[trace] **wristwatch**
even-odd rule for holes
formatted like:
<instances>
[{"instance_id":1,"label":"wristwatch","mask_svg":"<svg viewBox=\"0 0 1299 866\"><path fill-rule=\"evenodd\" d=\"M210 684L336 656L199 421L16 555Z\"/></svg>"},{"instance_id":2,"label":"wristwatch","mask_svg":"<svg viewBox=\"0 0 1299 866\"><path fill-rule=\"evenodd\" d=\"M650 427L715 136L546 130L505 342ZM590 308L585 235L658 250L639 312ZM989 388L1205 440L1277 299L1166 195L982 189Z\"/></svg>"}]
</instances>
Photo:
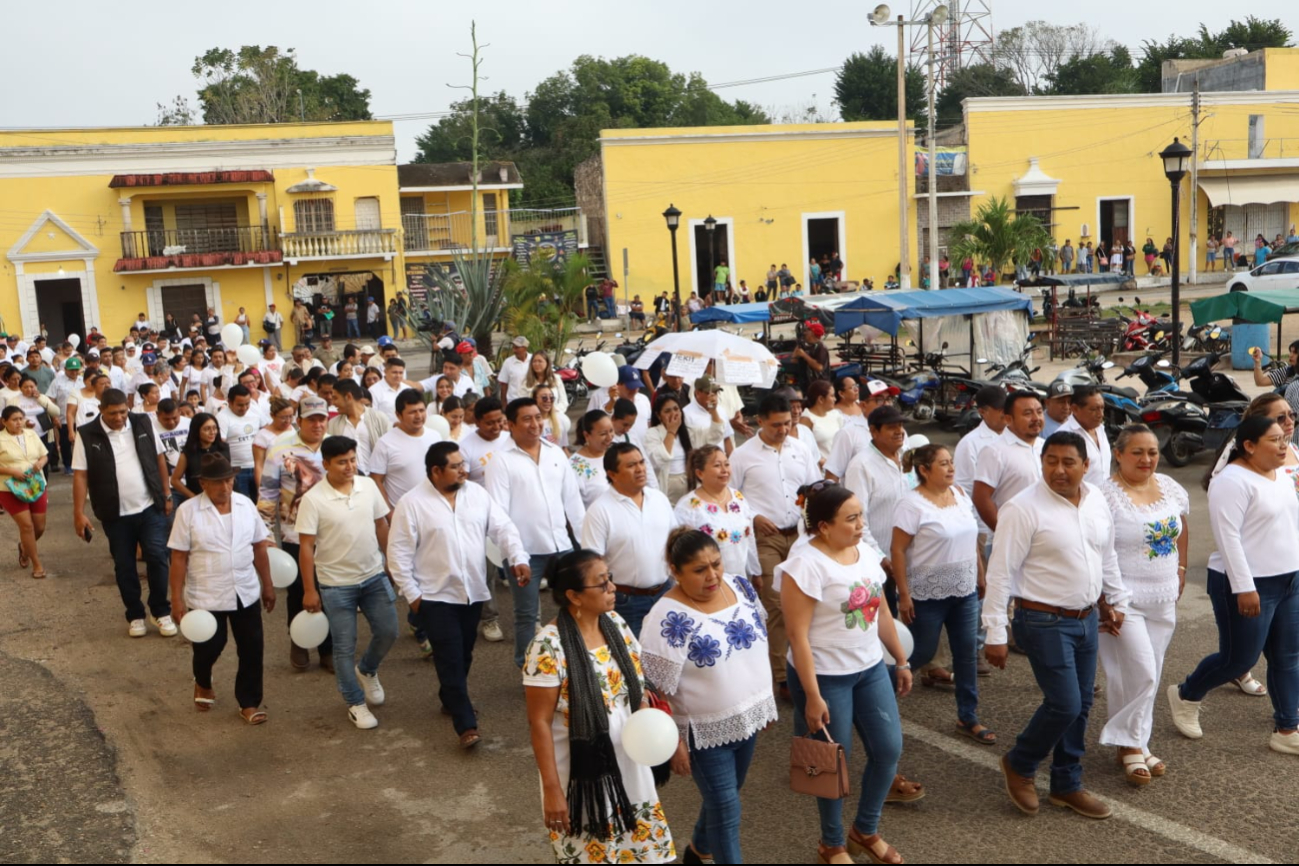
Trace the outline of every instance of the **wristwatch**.
<instances>
[{"instance_id":1,"label":"wristwatch","mask_svg":"<svg viewBox=\"0 0 1299 866\"><path fill-rule=\"evenodd\" d=\"M911 670L911 666L908 662L903 664L895 665L895 669L899 671L906 670Z\"/></svg>"}]
</instances>

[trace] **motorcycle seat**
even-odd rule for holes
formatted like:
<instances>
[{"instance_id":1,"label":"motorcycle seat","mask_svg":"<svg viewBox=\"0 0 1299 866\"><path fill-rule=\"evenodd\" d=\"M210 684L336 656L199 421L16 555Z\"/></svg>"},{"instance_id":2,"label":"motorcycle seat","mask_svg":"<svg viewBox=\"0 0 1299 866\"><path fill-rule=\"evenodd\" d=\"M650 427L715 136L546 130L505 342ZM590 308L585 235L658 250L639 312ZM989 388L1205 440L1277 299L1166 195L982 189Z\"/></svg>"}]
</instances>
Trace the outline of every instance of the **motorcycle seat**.
<instances>
[{"instance_id":1,"label":"motorcycle seat","mask_svg":"<svg viewBox=\"0 0 1299 866\"><path fill-rule=\"evenodd\" d=\"M1139 397L1139 393L1135 388L1129 387L1114 386L1112 389L1113 393L1135 400Z\"/></svg>"}]
</instances>

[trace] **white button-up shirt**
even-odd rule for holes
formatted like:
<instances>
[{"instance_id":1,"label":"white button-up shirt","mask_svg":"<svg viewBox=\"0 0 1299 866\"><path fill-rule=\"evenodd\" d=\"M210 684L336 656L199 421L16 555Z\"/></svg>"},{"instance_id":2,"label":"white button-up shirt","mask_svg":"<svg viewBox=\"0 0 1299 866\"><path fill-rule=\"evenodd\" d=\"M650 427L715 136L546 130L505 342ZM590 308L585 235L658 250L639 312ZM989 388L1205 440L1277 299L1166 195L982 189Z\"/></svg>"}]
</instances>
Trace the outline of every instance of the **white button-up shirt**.
<instances>
[{"instance_id":1,"label":"white button-up shirt","mask_svg":"<svg viewBox=\"0 0 1299 866\"><path fill-rule=\"evenodd\" d=\"M668 535L677 524L672 505L664 494L653 488L645 488L641 505L610 486L589 508L582 530L582 546L603 554L617 584L644 589L659 587L668 577L665 551Z\"/></svg>"},{"instance_id":2,"label":"white button-up shirt","mask_svg":"<svg viewBox=\"0 0 1299 866\"><path fill-rule=\"evenodd\" d=\"M683 421L687 426L691 440L692 448L698 448L709 445L723 446L725 439L733 437L734 433L731 423L722 414L719 401L718 415L721 419L720 436L714 426L711 414L693 398L683 409Z\"/></svg>"},{"instance_id":3,"label":"white button-up shirt","mask_svg":"<svg viewBox=\"0 0 1299 866\"><path fill-rule=\"evenodd\" d=\"M987 588L983 606L983 623L987 631L987 644L998 645L1006 644L1007 606L1013 597L1076 611L1097 603L1103 590L1107 599L1120 613L1126 613L1129 594L1122 581L1115 549L1113 517L1101 492L1083 481L1080 504L1076 506L1050 489L1041 479L1001 508L987 575Z\"/></svg>"},{"instance_id":4,"label":"white button-up shirt","mask_svg":"<svg viewBox=\"0 0 1299 866\"><path fill-rule=\"evenodd\" d=\"M781 530L801 525L801 515L797 501L799 488L821 479L819 456L794 436L787 437L779 450L766 444L759 435L747 441L733 452L731 459L732 478L731 486L741 492L748 501L753 513L769 519Z\"/></svg>"},{"instance_id":5,"label":"white button-up shirt","mask_svg":"<svg viewBox=\"0 0 1299 866\"><path fill-rule=\"evenodd\" d=\"M530 555L544 555L570 550L572 545L566 528L565 517L577 535L584 523L585 509L568 458L560 447L544 440L540 441L540 460L534 460L511 440L504 450L496 454L485 469L485 488L494 500L503 507L520 532L524 547Z\"/></svg>"},{"instance_id":6,"label":"white button-up shirt","mask_svg":"<svg viewBox=\"0 0 1299 866\"><path fill-rule=\"evenodd\" d=\"M114 462L120 506L119 515L125 517L141 513L154 504L146 483L135 444L132 424L128 420L121 430L113 431L100 417L98 422L108 438ZM84 437L78 436L74 444L72 468L77 471L85 471L89 468ZM163 447L151 423L149 428L155 452L163 454Z\"/></svg>"},{"instance_id":7,"label":"white button-up shirt","mask_svg":"<svg viewBox=\"0 0 1299 866\"><path fill-rule=\"evenodd\" d=\"M900 465L882 454L872 442L850 462L843 483L861 502L868 521L863 540L874 547L886 559L890 554L896 506L910 489Z\"/></svg>"},{"instance_id":8,"label":"white button-up shirt","mask_svg":"<svg viewBox=\"0 0 1299 866\"><path fill-rule=\"evenodd\" d=\"M848 467L854 457L870 445L871 439L868 425L853 416L848 418L833 438L830 454L825 463L824 470L839 479L845 478Z\"/></svg>"},{"instance_id":9,"label":"white button-up shirt","mask_svg":"<svg viewBox=\"0 0 1299 866\"><path fill-rule=\"evenodd\" d=\"M183 502L176 511L168 545L170 549L189 553L184 593L187 608L211 611L233 611L239 609L237 601L247 607L256 606L261 596L260 580L254 566L253 547L269 539L270 535L254 504L245 496L235 493L231 497L231 513L223 516L205 493Z\"/></svg>"},{"instance_id":10,"label":"white button-up shirt","mask_svg":"<svg viewBox=\"0 0 1299 866\"><path fill-rule=\"evenodd\" d=\"M1103 425L1095 430L1096 438L1087 432L1077 420L1075 416L1071 416L1059 427L1057 432L1075 432L1085 440L1089 465L1085 477L1086 481L1099 488L1111 476L1111 447Z\"/></svg>"},{"instance_id":11,"label":"white button-up shirt","mask_svg":"<svg viewBox=\"0 0 1299 866\"><path fill-rule=\"evenodd\" d=\"M1031 444L1024 441L1007 427L996 441L981 451L976 466L975 481L984 483L993 488L992 499L999 510L1019 493L1042 479L1041 460L1043 439L1039 437Z\"/></svg>"},{"instance_id":12,"label":"white button-up shirt","mask_svg":"<svg viewBox=\"0 0 1299 866\"><path fill-rule=\"evenodd\" d=\"M464 605L490 600L491 594L487 581L484 548L489 537L511 563L527 563L528 556L517 529L504 510L476 483L469 481L455 494L455 506L427 480L405 495L392 514L387 553L390 572L402 595L410 602L418 599Z\"/></svg>"},{"instance_id":13,"label":"white button-up shirt","mask_svg":"<svg viewBox=\"0 0 1299 866\"><path fill-rule=\"evenodd\" d=\"M983 450L998 440L1001 434L993 431L985 422L981 422L976 428L960 439L956 447L953 457L955 473L955 484L961 487L967 494L972 496L976 476L977 460Z\"/></svg>"}]
</instances>

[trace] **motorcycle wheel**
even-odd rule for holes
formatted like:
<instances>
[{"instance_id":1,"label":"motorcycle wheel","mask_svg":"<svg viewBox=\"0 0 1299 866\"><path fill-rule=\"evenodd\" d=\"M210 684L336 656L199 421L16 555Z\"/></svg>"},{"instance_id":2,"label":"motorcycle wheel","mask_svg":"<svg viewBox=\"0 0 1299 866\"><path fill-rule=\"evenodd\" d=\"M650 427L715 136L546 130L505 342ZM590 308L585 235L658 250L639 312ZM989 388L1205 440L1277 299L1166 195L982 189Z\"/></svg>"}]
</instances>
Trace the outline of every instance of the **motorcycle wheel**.
<instances>
[{"instance_id":1,"label":"motorcycle wheel","mask_svg":"<svg viewBox=\"0 0 1299 866\"><path fill-rule=\"evenodd\" d=\"M1183 434L1174 434L1164 446L1161 452L1166 460L1174 467L1179 468L1189 465L1195 452Z\"/></svg>"}]
</instances>

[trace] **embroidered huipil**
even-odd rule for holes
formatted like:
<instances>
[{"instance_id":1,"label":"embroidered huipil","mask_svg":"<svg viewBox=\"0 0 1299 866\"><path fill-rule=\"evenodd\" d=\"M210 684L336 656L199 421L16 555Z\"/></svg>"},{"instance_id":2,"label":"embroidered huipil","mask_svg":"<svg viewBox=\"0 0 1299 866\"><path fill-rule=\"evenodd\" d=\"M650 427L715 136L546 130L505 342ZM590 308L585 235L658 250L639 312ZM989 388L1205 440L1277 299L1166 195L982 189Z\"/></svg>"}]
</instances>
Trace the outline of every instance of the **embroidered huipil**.
<instances>
[{"instance_id":1,"label":"embroidered huipil","mask_svg":"<svg viewBox=\"0 0 1299 866\"><path fill-rule=\"evenodd\" d=\"M1185 528L1182 524L1182 516L1190 513L1189 496L1181 485L1166 475L1154 475L1162 497L1157 502L1147 505L1135 505L1123 487L1112 479L1107 479L1100 489L1110 507L1115 527L1115 546L1123 581L1135 604L1147 605L1177 601L1179 588L1177 540Z\"/></svg>"}]
</instances>

